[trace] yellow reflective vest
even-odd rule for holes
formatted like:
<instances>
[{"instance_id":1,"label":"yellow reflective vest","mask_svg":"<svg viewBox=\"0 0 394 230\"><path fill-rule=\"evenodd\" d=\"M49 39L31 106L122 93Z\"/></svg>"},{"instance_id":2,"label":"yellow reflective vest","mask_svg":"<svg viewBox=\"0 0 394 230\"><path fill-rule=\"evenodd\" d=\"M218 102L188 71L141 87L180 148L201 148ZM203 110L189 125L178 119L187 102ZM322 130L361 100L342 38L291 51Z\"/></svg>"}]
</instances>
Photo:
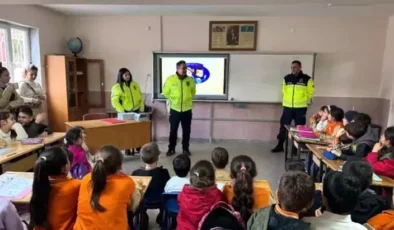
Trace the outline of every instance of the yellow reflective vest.
<instances>
[{"instance_id":1,"label":"yellow reflective vest","mask_svg":"<svg viewBox=\"0 0 394 230\"><path fill-rule=\"evenodd\" d=\"M193 77L187 77L182 80L181 81L176 73L167 78L164 85L163 92L164 96L169 100L170 104L170 108L178 112L183 112L191 110L193 106L192 100L196 93L196 86Z\"/></svg>"},{"instance_id":2,"label":"yellow reflective vest","mask_svg":"<svg viewBox=\"0 0 394 230\"><path fill-rule=\"evenodd\" d=\"M311 77L301 72L298 76L291 74L287 75L284 79L282 85L283 98L282 105L289 108L304 108L308 107L308 102L312 99L314 92L314 85L313 81Z\"/></svg>"},{"instance_id":3,"label":"yellow reflective vest","mask_svg":"<svg viewBox=\"0 0 394 230\"><path fill-rule=\"evenodd\" d=\"M143 112L145 108L144 103L143 97L141 91L141 90L137 82L133 81L132 81L128 87L126 83L122 83L123 85L123 90L118 82L117 84L116 84L112 87L111 92L111 103L113 107L118 113L134 111L138 110L141 112Z\"/></svg>"}]
</instances>

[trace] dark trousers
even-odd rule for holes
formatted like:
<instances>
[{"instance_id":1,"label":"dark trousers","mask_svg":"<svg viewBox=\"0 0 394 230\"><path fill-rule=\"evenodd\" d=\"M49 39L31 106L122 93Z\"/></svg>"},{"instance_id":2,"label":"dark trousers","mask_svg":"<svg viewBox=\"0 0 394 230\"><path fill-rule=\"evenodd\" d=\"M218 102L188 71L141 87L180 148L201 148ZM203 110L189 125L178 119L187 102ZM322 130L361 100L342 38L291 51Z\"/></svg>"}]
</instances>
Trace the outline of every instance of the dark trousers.
<instances>
[{"instance_id":1,"label":"dark trousers","mask_svg":"<svg viewBox=\"0 0 394 230\"><path fill-rule=\"evenodd\" d=\"M306 123L306 116L307 108L291 108L283 107L283 110L282 115L280 121L280 128L279 133L277 136L277 138L279 142L282 146L285 141L286 137L286 130L285 125L290 125L293 120L295 121L295 125L305 125Z\"/></svg>"},{"instance_id":2,"label":"dark trousers","mask_svg":"<svg viewBox=\"0 0 394 230\"><path fill-rule=\"evenodd\" d=\"M177 143L177 135L179 124L183 125L182 126L182 131L183 135L182 144L183 150L187 150L189 149L189 145L191 129L192 116L192 112L191 110L183 112L178 112L174 110L170 109L170 115L169 119L170 125L169 145L169 149L174 151Z\"/></svg>"}]
</instances>

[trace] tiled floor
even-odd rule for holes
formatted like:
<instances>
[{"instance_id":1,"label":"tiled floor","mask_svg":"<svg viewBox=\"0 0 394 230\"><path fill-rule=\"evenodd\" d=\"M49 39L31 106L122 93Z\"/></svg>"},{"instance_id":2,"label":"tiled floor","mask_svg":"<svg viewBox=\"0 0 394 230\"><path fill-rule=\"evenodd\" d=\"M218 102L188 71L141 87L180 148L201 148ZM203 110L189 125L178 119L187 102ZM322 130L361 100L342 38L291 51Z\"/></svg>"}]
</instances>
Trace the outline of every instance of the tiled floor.
<instances>
[{"instance_id":1,"label":"tiled floor","mask_svg":"<svg viewBox=\"0 0 394 230\"><path fill-rule=\"evenodd\" d=\"M190 149L192 153L191 159L193 164L199 160L204 159L210 160L213 148L220 146L226 148L230 154L230 162L232 157L243 154L250 156L256 162L258 173L256 179L264 179L269 180L273 191L277 190L279 180L282 174L285 172L284 167L284 153L280 153L274 154L270 153L270 149L274 146L275 143L262 143L252 142L248 143L244 142L229 142L214 143L192 143ZM161 141L159 144L162 154L159 159L159 164L162 165L170 171L170 175L174 174L172 167L172 161L175 156L170 157L166 157L165 153L167 149L167 143ZM128 174L132 174L132 171L143 165L138 156L124 158L123 170ZM158 211L150 211L149 214L151 222L150 225L150 229L160 229L154 222ZM177 152L181 153L181 148L178 144Z\"/></svg>"}]
</instances>

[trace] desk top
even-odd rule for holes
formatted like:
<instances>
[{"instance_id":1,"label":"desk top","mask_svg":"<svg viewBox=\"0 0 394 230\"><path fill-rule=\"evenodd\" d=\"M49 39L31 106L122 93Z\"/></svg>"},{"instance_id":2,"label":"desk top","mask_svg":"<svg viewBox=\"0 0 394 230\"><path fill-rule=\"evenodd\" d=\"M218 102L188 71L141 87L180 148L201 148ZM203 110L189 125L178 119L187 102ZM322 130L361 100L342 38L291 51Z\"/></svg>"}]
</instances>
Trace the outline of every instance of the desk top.
<instances>
[{"instance_id":1,"label":"desk top","mask_svg":"<svg viewBox=\"0 0 394 230\"><path fill-rule=\"evenodd\" d=\"M330 169L336 171L340 170L343 165L344 165L346 161L338 159L339 160L331 160L327 159L323 156L323 152L324 150L320 148L321 146L310 144L306 144L306 145L312 152L317 158L322 159L323 163L327 165ZM375 186L386 187L394 187L394 181L390 178L384 176L378 175L382 180L383 181L376 181L374 180L372 184Z\"/></svg>"},{"instance_id":2,"label":"desk top","mask_svg":"<svg viewBox=\"0 0 394 230\"><path fill-rule=\"evenodd\" d=\"M51 144L64 139L66 134L65 132L55 132L51 134L44 138L44 144Z\"/></svg>"},{"instance_id":3,"label":"desk top","mask_svg":"<svg viewBox=\"0 0 394 230\"><path fill-rule=\"evenodd\" d=\"M137 184L137 181L141 181L143 185L144 189L143 188L142 194L144 195L146 191L150 184L152 178L148 176L130 176ZM7 174L14 174L15 176L29 178L33 178L33 172L7 172ZM12 200L13 203L26 204L28 204L30 201L32 194L30 193L23 198L21 199ZM1 174L0 177L2 176Z\"/></svg>"},{"instance_id":4,"label":"desk top","mask_svg":"<svg viewBox=\"0 0 394 230\"><path fill-rule=\"evenodd\" d=\"M127 120L123 121L125 122L114 124L112 124L108 122L106 122L102 120L88 120L84 121L81 121L65 122L65 124L71 127L80 126L81 126L87 129L90 128L94 128L110 126L116 126L120 125L137 123L144 122L151 122L149 121L143 121Z\"/></svg>"},{"instance_id":5,"label":"desk top","mask_svg":"<svg viewBox=\"0 0 394 230\"><path fill-rule=\"evenodd\" d=\"M300 139L296 134L296 132L292 131L291 128L295 128L289 125L285 125L285 127L291 135L292 139L300 143L312 144L321 145L327 145L331 144L321 140L317 141L316 139L316 141L304 139Z\"/></svg>"}]
</instances>

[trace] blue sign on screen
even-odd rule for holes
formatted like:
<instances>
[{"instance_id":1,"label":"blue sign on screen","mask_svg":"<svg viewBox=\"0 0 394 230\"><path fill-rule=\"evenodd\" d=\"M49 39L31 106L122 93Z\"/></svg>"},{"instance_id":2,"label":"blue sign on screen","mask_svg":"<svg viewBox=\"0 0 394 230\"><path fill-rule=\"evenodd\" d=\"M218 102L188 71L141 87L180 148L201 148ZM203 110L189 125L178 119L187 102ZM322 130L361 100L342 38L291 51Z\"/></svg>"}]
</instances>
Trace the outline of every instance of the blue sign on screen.
<instances>
[{"instance_id":1,"label":"blue sign on screen","mask_svg":"<svg viewBox=\"0 0 394 230\"><path fill-rule=\"evenodd\" d=\"M209 79L210 75L210 73L209 71L203 64L199 63L187 63L187 75L193 78L196 84L201 84L205 82Z\"/></svg>"}]
</instances>

